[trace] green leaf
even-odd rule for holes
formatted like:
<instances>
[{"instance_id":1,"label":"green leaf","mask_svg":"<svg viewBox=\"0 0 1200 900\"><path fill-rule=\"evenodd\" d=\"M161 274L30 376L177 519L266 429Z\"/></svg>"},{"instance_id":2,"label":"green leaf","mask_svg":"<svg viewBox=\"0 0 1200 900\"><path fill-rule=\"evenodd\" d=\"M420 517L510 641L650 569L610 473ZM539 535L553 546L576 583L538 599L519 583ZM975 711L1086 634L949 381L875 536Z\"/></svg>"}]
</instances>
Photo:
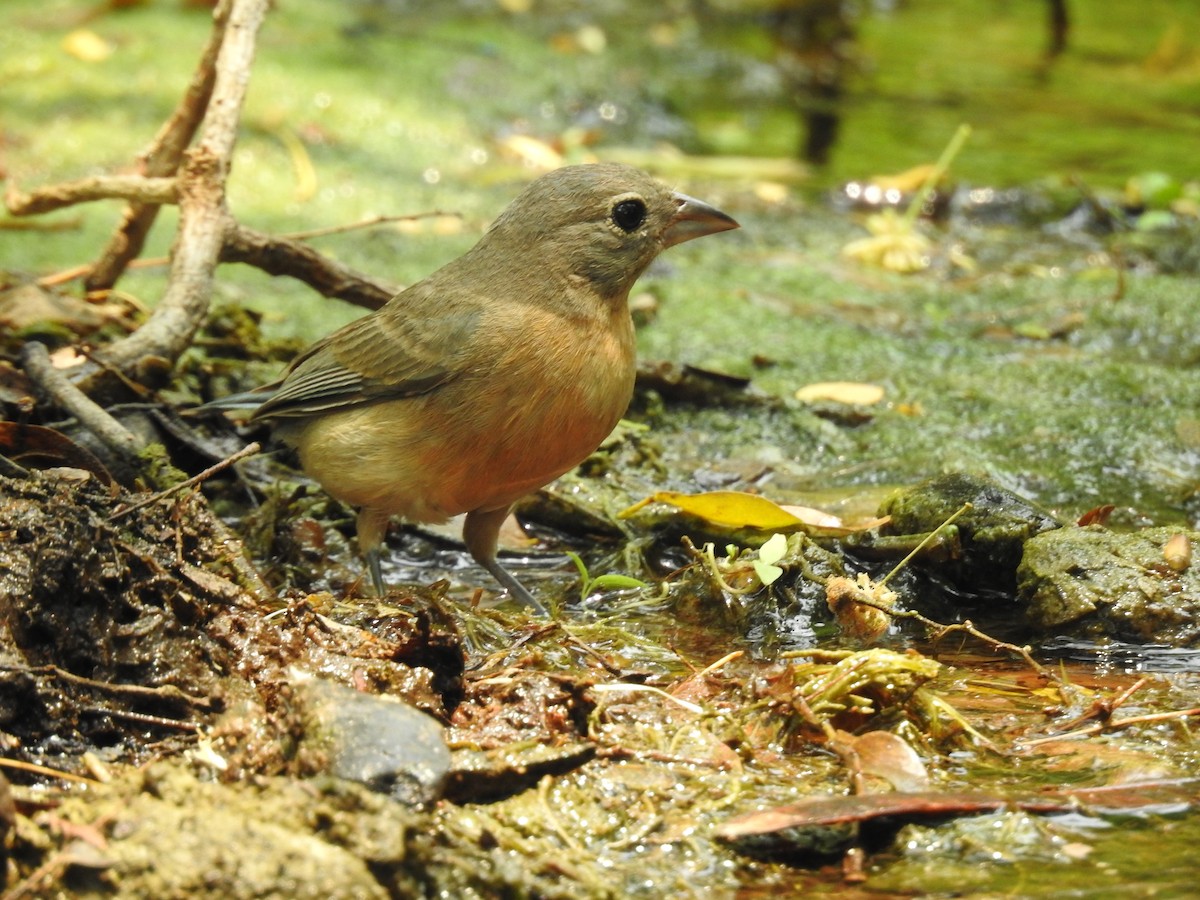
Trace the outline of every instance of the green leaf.
<instances>
[{"instance_id":1,"label":"green leaf","mask_svg":"<svg viewBox=\"0 0 1200 900\"><path fill-rule=\"evenodd\" d=\"M782 575L784 571L781 567L771 564L762 562L761 560L755 560L752 564L755 571L764 586L768 586L778 579Z\"/></svg>"},{"instance_id":2,"label":"green leaf","mask_svg":"<svg viewBox=\"0 0 1200 900\"><path fill-rule=\"evenodd\" d=\"M647 589L651 586L643 581L634 577L617 574L606 574L597 577L589 583L589 593L599 590L617 590L634 588Z\"/></svg>"},{"instance_id":3,"label":"green leaf","mask_svg":"<svg viewBox=\"0 0 1200 900\"><path fill-rule=\"evenodd\" d=\"M786 536L780 533L776 533L759 547L758 559L764 563L769 564L777 563L786 554L788 545Z\"/></svg>"}]
</instances>

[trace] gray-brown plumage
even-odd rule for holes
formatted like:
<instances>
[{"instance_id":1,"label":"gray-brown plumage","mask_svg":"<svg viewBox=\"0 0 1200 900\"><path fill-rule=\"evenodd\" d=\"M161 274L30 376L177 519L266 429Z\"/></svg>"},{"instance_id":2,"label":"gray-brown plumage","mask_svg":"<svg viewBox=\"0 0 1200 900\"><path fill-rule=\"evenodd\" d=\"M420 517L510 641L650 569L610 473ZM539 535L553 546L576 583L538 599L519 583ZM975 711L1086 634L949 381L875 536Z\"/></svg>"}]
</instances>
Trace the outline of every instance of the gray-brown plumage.
<instances>
[{"instance_id":1,"label":"gray-brown plumage","mask_svg":"<svg viewBox=\"0 0 1200 900\"><path fill-rule=\"evenodd\" d=\"M390 516L417 522L437 522L465 512L464 540L471 555L517 598L537 609L542 607L496 559L498 531L513 502L576 466L607 436L627 407L633 387L635 360L634 332L627 306L629 289L661 250L683 241L737 227L729 216L688 196L671 192L642 172L619 164L564 167L534 180L503 212L473 249L397 295L379 310L320 340L296 359L280 381L265 388L254 418L272 419L281 438L298 449L303 468L333 496L358 508L358 539L378 590L384 591L377 556Z\"/></svg>"}]
</instances>

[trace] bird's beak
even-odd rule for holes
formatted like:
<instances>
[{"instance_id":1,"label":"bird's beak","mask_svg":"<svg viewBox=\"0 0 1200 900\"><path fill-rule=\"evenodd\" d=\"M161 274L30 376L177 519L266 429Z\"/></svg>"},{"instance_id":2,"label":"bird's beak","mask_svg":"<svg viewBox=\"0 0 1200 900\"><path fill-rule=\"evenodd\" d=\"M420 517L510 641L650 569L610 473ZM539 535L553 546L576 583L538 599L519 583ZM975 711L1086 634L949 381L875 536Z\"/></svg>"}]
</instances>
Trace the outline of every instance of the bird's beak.
<instances>
[{"instance_id":1,"label":"bird's beak","mask_svg":"<svg viewBox=\"0 0 1200 900\"><path fill-rule=\"evenodd\" d=\"M678 208L673 220L664 233L664 247L670 247L689 240L707 235L738 228L739 224L731 217L717 209L697 199L681 193L675 192L673 196Z\"/></svg>"}]
</instances>

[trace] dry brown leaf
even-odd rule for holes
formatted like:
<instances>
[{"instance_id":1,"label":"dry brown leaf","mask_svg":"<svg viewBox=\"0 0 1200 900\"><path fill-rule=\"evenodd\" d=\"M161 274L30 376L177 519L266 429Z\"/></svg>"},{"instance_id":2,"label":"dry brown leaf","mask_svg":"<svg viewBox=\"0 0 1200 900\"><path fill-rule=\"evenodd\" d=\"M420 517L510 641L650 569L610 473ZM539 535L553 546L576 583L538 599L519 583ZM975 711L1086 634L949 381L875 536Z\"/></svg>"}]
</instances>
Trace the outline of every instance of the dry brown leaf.
<instances>
[{"instance_id":1,"label":"dry brown leaf","mask_svg":"<svg viewBox=\"0 0 1200 900\"><path fill-rule=\"evenodd\" d=\"M927 770L919 756L905 740L897 735L887 731L875 730L856 736L843 732L838 735L839 741L852 749L857 757L859 767L862 772L886 780L898 791L920 791L929 788L929 778Z\"/></svg>"}]
</instances>

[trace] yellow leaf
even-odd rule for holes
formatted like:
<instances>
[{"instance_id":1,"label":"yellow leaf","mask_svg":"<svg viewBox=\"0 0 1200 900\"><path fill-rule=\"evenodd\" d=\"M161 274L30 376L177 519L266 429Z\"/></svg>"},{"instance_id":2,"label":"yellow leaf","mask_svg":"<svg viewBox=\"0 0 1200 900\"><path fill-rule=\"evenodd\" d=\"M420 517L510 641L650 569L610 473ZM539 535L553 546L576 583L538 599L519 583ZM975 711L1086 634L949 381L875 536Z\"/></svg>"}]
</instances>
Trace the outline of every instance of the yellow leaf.
<instances>
[{"instance_id":1,"label":"yellow leaf","mask_svg":"<svg viewBox=\"0 0 1200 900\"><path fill-rule=\"evenodd\" d=\"M907 193L916 192L935 172L935 166L931 164L923 164L893 175L878 175L870 177L870 183L884 189L895 189Z\"/></svg>"},{"instance_id":2,"label":"yellow leaf","mask_svg":"<svg viewBox=\"0 0 1200 900\"><path fill-rule=\"evenodd\" d=\"M834 515L809 507L782 505L758 495L732 491L717 491L697 494L663 491L641 500L619 513L619 518L628 518L652 503L658 502L672 506L681 512L695 517L720 531L735 531L742 529L788 533L803 532L812 536L838 537L869 530L888 523L891 517L873 518L847 525Z\"/></svg>"},{"instance_id":3,"label":"yellow leaf","mask_svg":"<svg viewBox=\"0 0 1200 900\"><path fill-rule=\"evenodd\" d=\"M773 205L782 203L788 199L789 193L787 185L774 181L763 181L755 182L753 189L756 198L768 204Z\"/></svg>"},{"instance_id":4,"label":"yellow leaf","mask_svg":"<svg viewBox=\"0 0 1200 900\"><path fill-rule=\"evenodd\" d=\"M545 142L531 136L520 134L513 134L498 140L500 148L538 171L550 171L564 165L564 160L562 154Z\"/></svg>"},{"instance_id":5,"label":"yellow leaf","mask_svg":"<svg viewBox=\"0 0 1200 900\"><path fill-rule=\"evenodd\" d=\"M63 48L69 55L86 62L101 62L113 54L113 48L111 44L93 31L86 29L77 29L67 34L63 41Z\"/></svg>"},{"instance_id":6,"label":"yellow leaf","mask_svg":"<svg viewBox=\"0 0 1200 900\"><path fill-rule=\"evenodd\" d=\"M846 382L825 382L809 384L796 391L796 399L806 402L829 400L850 405L870 406L880 402L885 394L884 388L878 385L868 383Z\"/></svg>"},{"instance_id":7,"label":"yellow leaf","mask_svg":"<svg viewBox=\"0 0 1200 900\"><path fill-rule=\"evenodd\" d=\"M589 24L581 27L575 32L575 39L580 49L589 54L597 55L604 52L607 46L607 36L604 30L595 24Z\"/></svg>"},{"instance_id":8,"label":"yellow leaf","mask_svg":"<svg viewBox=\"0 0 1200 900\"><path fill-rule=\"evenodd\" d=\"M757 495L733 491L718 491L696 494L662 491L622 512L621 516L626 517L651 502L663 502L683 512L697 517L714 526L725 528L737 528L750 527L762 530L781 531L794 531L804 526L804 522L768 499Z\"/></svg>"}]
</instances>

